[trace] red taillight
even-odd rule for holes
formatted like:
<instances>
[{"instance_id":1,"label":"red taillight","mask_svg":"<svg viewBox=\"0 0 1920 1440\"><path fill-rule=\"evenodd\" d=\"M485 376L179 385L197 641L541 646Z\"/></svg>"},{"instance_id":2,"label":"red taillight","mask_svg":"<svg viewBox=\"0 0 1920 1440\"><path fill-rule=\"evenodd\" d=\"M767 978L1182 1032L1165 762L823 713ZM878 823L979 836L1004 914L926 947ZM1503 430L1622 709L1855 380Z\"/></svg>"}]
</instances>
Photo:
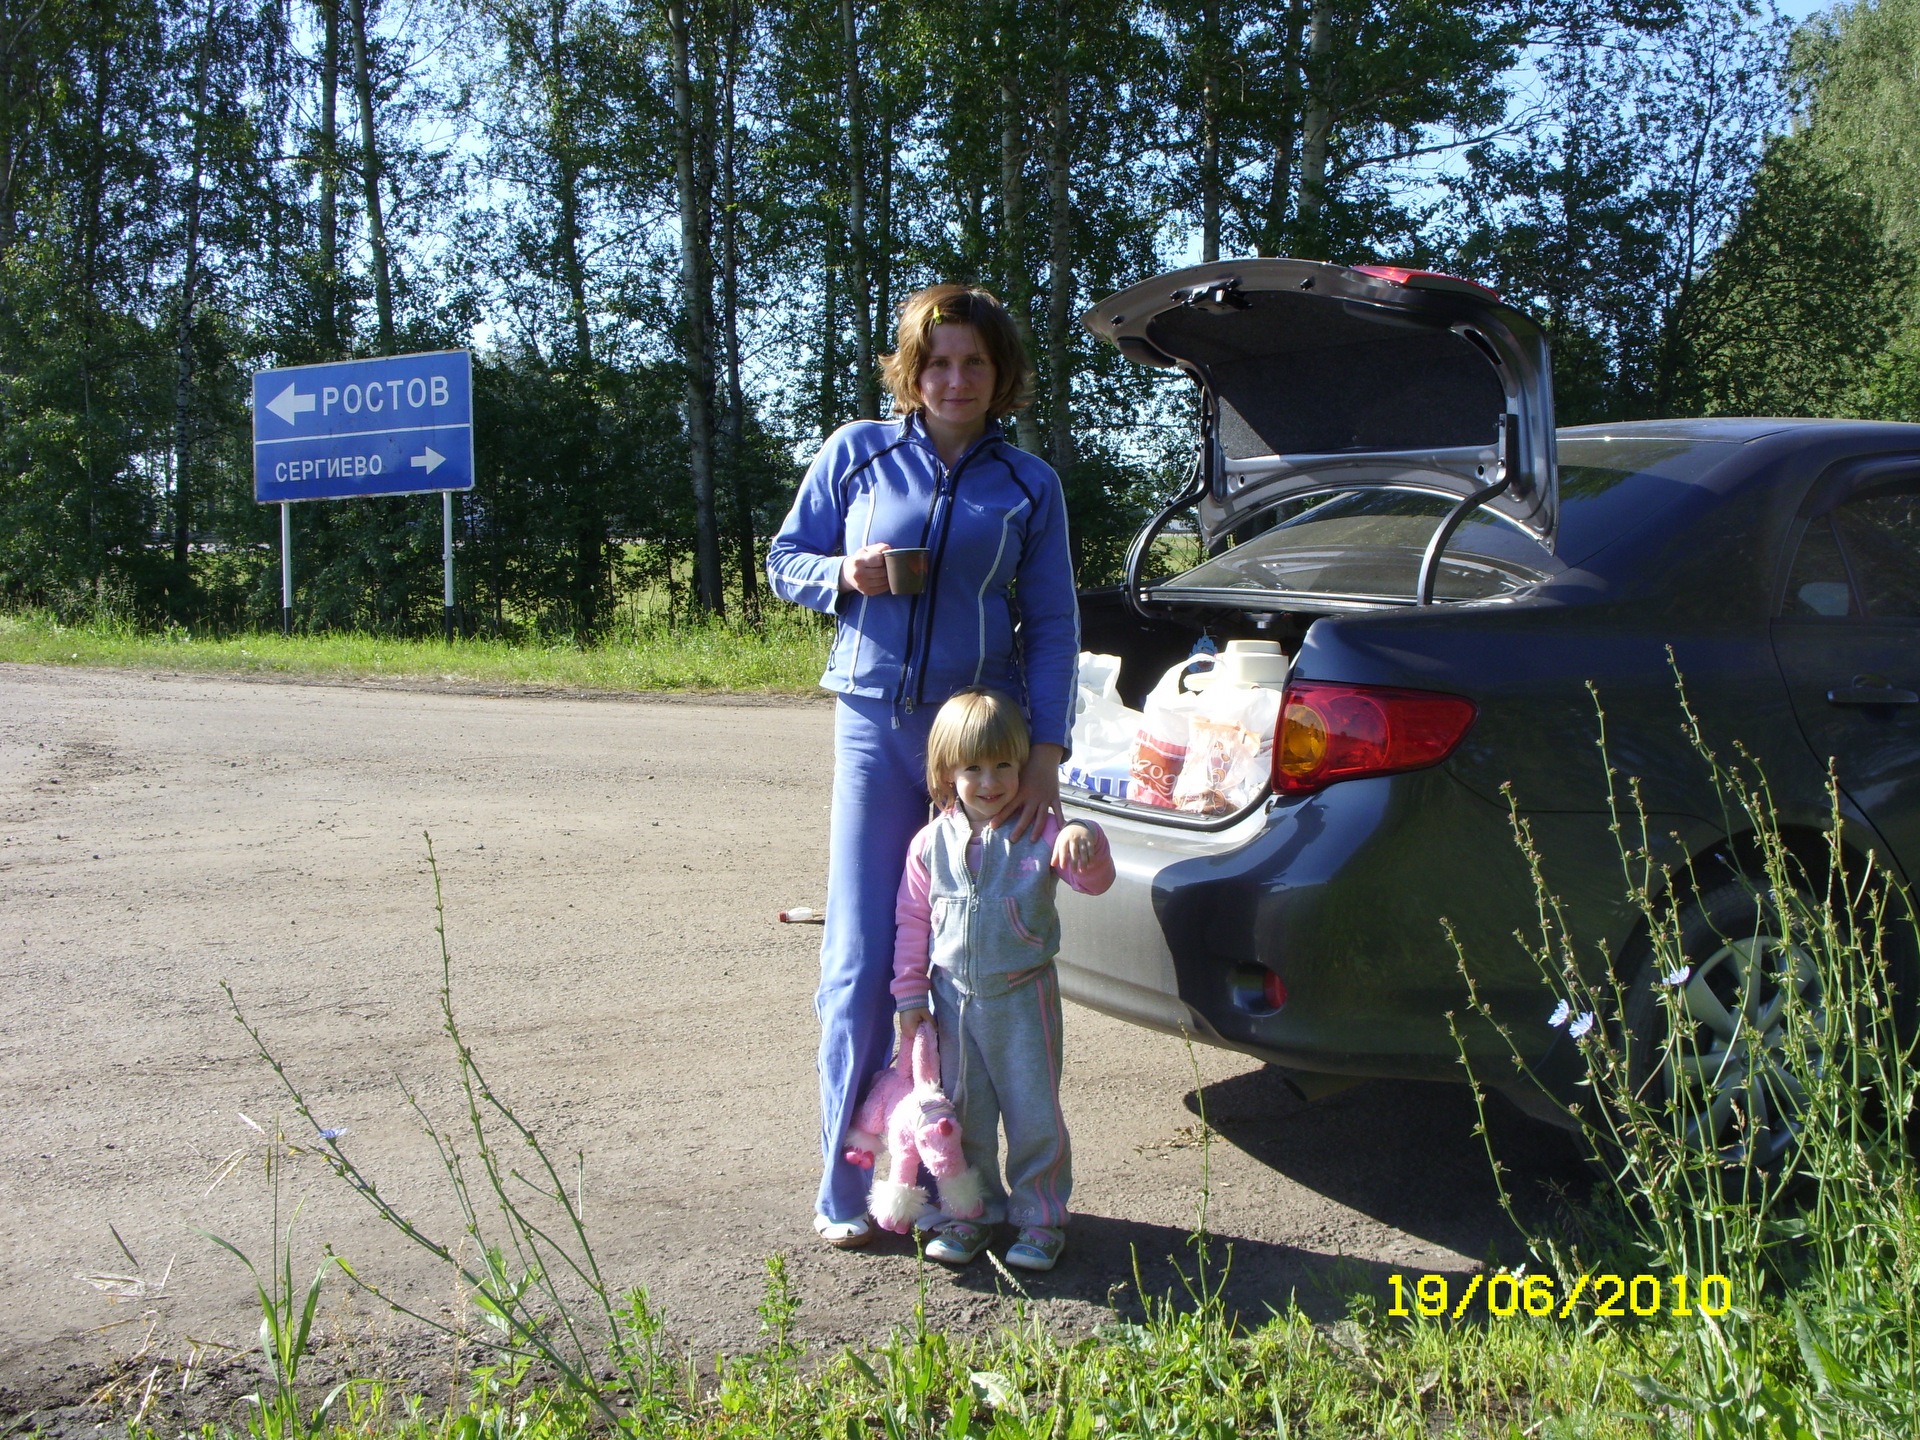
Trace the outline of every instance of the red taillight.
<instances>
[{"instance_id":1,"label":"red taillight","mask_svg":"<svg viewBox=\"0 0 1920 1440\"><path fill-rule=\"evenodd\" d=\"M1293 679L1286 684L1273 751L1272 787L1277 794L1305 794L1342 780L1414 770L1440 763L1456 748L1477 715L1477 706L1465 698L1432 692Z\"/></svg>"},{"instance_id":2,"label":"red taillight","mask_svg":"<svg viewBox=\"0 0 1920 1440\"><path fill-rule=\"evenodd\" d=\"M1277 1011L1284 1007L1289 997L1285 983L1278 974L1269 969L1265 971L1262 977L1262 996L1265 1006L1270 1010Z\"/></svg>"},{"instance_id":3,"label":"red taillight","mask_svg":"<svg viewBox=\"0 0 1920 1440\"><path fill-rule=\"evenodd\" d=\"M1491 288L1471 280L1441 272L1385 265L1360 265L1351 267L1357 272L1416 288L1442 289L1469 288L1497 301L1500 297Z\"/></svg>"}]
</instances>

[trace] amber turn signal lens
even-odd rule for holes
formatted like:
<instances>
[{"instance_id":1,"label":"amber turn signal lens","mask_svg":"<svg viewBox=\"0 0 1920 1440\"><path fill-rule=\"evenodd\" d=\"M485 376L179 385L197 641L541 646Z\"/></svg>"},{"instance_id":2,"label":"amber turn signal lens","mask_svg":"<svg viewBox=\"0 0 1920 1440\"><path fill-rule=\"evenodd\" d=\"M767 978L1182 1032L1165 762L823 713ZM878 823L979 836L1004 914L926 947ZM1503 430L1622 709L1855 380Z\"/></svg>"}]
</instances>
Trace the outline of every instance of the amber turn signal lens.
<instances>
[{"instance_id":1,"label":"amber turn signal lens","mask_svg":"<svg viewBox=\"0 0 1920 1440\"><path fill-rule=\"evenodd\" d=\"M1297 780L1305 780L1317 772L1325 759L1328 739L1324 717L1309 705L1284 704L1279 737L1275 750L1276 773Z\"/></svg>"}]
</instances>

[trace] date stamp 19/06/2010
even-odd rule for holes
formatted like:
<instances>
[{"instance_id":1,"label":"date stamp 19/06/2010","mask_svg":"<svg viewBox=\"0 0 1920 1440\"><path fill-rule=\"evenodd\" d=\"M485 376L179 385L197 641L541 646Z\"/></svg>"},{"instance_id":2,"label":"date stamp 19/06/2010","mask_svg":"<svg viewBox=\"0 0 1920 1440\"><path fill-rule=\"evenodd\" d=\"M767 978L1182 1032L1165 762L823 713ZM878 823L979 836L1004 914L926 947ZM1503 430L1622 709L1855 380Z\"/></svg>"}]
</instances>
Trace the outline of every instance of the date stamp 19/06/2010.
<instances>
[{"instance_id":1,"label":"date stamp 19/06/2010","mask_svg":"<svg viewBox=\"0 0 1920 1440\"><path fill-rule=\"evenodd\" d=\"M1521 1316L1570 1318L1582 1304L1596 1318L1652 1317L1664 1313L1683 1318L1696 1313L1711 1317L1723 1316L1732 1307L1732 1286L1727 1277L1711 1273L1694 1282L1684 1274L1664 1276L1643 1273L1626 1276L1612 1273L1578 1274L1563 1288L1553 1275L1499 1272L1462 1277L1431 1273L1410 1277L1395 1272L1387 1276L1393 1299L1388 1316L1461 1319L1473 1311L1476 1301L1488 1316L1501 1319Z\"/></svg>"}]
</instances>

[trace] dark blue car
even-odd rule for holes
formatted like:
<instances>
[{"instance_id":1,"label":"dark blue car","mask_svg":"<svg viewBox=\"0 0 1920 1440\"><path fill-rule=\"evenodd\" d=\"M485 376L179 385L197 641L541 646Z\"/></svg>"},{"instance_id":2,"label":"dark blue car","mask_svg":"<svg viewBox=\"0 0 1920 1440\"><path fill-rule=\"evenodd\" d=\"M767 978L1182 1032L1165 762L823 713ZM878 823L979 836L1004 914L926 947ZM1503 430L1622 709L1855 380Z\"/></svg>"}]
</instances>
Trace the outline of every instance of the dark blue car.
<instances>
[{"instance_id":1,"label":"dark blue car","mask_svg":"<svg viewBox=\"0 0 1920 1440\"><path fill-rule=\"evenodd\" d=\"M1749 856L1683 731L1675 668L1714 745L1741 741L1765 770L1786 836L1823 869L1829 820L1828 757L1838 765L1845 847L1911 881L1920 865L1920 425L1748 419L1648 422L1554 430L1548 353L1537 326L1478 285L1419 272L1270 259L1201 265L1142 283L1093 307L1084 323L1136 362L1183 372L1199 390L1194 479L1137 541L1122 589L1085 596L1085 648L1123 656L1122 693L1131 704L1200 637L1278 639L1291 659L1270 791L1232 815L1185 815L1069 790L1068 812L1096 815L1112 838L1120 881L1105 898L1063 895L1065 992L1095 1009L1268 1059L1310 1095L1362 1077L1462 1078L1447 1013L1467 1013L1448 920L1494 1012L1510 1022L1551 1090L1572 1086L1579 1068L1564 1031L1547 1026L1548 990L1514 931L1537 931L1535 893L1513 835L1508 796L1528 823L1592 977L1613 965L1635 1009L1655 979L1611 824L1596 693L1613 768L1638 780L1659 859L1690 877L1683 916L1693 973L1683 998L1710 1076L1707 1106L1724 1153L1786 1145L1788 1127L1768 1123L1794 1102L1764 1045L1745 1053L1741 1016L1765 1037L1805 971L1740 873ZM1468 1027L1483 1076L1514 1073L1490 1028ZM1161 576L1169 550L1198 539L1199 562ZM1513 1087L1524 1109L1559 1116L1538 1089Z\"/></svg>"}]
</instances>

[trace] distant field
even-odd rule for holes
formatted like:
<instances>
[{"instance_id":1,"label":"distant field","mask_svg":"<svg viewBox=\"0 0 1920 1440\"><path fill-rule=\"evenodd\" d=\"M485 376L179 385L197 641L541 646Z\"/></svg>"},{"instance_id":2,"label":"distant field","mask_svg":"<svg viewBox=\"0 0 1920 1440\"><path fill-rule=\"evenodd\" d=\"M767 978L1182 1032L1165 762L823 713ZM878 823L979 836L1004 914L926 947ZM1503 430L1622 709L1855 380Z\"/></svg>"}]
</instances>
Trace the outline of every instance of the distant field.
<instances>
[{"instance_id":1,"label":"distant field","mask_svg":"<svg viewBox=\"0 0 1920 1440\"><path fill-rule=\"evenodd\" d=\"M157 632L111 623L64 625L41 613L0 614L0 662L122 667L179 671L347 678L388 678L615 692L692 692L798 694L815 690L831 633L805 614L782 607L763 627L753 628L721 622L652 626L592 645L394 639L356 633L284 637L263 632L210 639L179 629Z\"/></svg>"}]
</instances>

